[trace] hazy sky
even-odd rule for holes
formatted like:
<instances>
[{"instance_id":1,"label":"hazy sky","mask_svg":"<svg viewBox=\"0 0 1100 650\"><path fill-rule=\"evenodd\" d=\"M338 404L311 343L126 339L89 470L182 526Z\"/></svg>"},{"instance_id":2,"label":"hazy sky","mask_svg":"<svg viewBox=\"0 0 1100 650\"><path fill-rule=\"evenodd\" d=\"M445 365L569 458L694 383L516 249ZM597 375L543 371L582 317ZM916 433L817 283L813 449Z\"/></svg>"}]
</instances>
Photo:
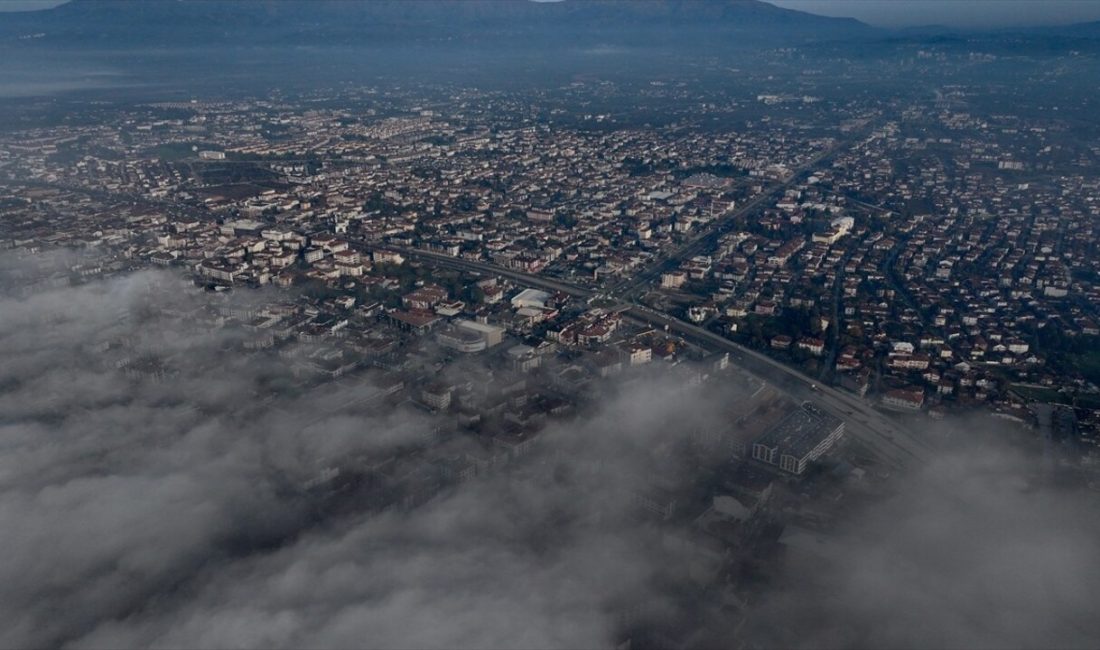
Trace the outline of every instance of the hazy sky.
<instances>
[{"instance_id":1,"label":"hazy sky","mask_svg":"<svg viewBox=\"0 0 1100 650\"><path fill-rule=\"evenodd\" d=\"M63 3L64 0L0 0L0 11L22 11L33 10L52 7Z\"/></svg>"},{"instance_id":2,"label":"hazy sky","mask_svg":"<svg viewBox=\"0 0 1100 650\"><path fill-rule=\"evenodd\" d=\"M873 25L888 26L907 26L936 24L969 27L994 27L1024 25L1059 24L1100 20L1100 0L770 0L777 5L824 15L853 17Z\"/></svg>"}]
</instances>

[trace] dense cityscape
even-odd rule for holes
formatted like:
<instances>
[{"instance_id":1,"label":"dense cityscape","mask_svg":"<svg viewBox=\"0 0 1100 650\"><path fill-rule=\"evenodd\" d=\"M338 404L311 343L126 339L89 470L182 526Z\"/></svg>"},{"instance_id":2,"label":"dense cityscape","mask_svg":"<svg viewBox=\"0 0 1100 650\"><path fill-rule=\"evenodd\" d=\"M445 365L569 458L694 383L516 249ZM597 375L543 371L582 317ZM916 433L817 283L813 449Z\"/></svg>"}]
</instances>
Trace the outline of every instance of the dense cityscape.
<instances>
[{"instance_id":1,"label":"dense cityscape","mask_svg":"<svg viewBox=\"0 0 1100 650\"><path fill-rule=\"evenodd\" d=\"M586 594L552 626L412 633L390 630L381 609L362 614L378 635L370 642L332 618L321 632L276 618L290 604L265 603L266 618L249 633L215 617L168 625L173 601L208 584L175 575L190 559L152 576L182 585L170 597L145 586L92 606L93 593L57 597L81 616L50 624L30 607L8 606L19 624L3 645L212 646L332 645L454 647L525 646L669 648L898 645L869 620L808 642L802 627L783 628L778 596L808 564L828 563L845 535L954 454L1009 455L1022 495L1063 488L1095 500L1100 474L1100 157L1094 51L1010 54L997 47L931 40L893 45L890 56L863 59L819 45L760 48L734 62L716 55L621 74L600 68L536 81L377 79L221 89L102 89L6 98L0 135L0 334L11 352L11 369L0 378L0 425L19 435L0 476L47 482L62 465L29 440L45 430L100 477L142 445L164 446L165 463L233 464L232 476L256 482L223 516L255 518L249 529L210 533L219 554L259 564L349 526L365 548L418 548L432 535L465 527L417 519L463 501L496 504L523 524L468 523L542 558L594 537L610 558L644 556L644 579L610 561L585 577L538 574L539 584ZM913 646L1047 645L1037 636L905 636ZM2 511L35 518L47 487ZM84 569L89 581L125 556L111 550ZM209 581L230 610L235 586L219 572ZM81 429L83 421L118 429L106 443ZM61 497L76 513L100 492ZM1077 646L1092 628L1073 627L1060 642ZM301 568L327 586L336 568ZM390 585L374 568L354 580ZM437 601L418 594L418 611L437 612ZM260 593L291 589L287 574ZM201 447L175 448L206 429ZM170 531L149 533L151 544L169 543ZM492 561L518 563L510 546ZM144 414L125 426L117 410ZM206 496L183 519L203 516Z\"/></svg>"}]
</instances>

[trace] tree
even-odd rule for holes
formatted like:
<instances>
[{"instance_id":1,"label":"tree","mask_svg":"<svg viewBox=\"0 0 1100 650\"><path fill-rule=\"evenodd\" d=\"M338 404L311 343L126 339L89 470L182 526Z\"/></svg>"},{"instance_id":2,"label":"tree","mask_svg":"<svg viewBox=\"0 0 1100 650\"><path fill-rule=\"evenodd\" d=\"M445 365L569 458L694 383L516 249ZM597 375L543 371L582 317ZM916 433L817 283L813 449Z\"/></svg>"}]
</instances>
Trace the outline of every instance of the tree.
<instances>
[{"instance_id":1,"label":"tree","mask_svg":"<svg viewBox=\"0 0 1100 650\"><path fill-rule=\"evenodd\" d=\"M556 215L555 220L556 224L562 228L571 229L577 226L578 220L574 214L567 212L561 212Z\"/></svg>"}]
</instances>

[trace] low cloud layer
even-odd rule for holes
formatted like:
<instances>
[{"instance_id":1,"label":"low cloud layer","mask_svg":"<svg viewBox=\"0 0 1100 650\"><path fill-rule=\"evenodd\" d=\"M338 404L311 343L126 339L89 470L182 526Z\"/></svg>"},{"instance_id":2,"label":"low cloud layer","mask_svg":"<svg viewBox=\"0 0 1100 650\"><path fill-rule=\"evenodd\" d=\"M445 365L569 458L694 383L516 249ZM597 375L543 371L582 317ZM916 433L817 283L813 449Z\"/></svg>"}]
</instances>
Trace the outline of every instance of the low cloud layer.
<instances>
[{"instance_id":1,"label":"low cloud layer","mask_svg":"<svg viewBox=\"0 0 1100 650\"><path fill-rule=\"evenodd\" d=\"M383 415L330 413L325 405L344 403L362 387L353 383L267 400L267 387L290 372L275 355L242 355L239 328L207 328L212 298L163 273L136 273L74 287L37 286L30 295L0 297L0 343L8 353L0 373L0 538L6 554L0 566L0 646L17 647L49 645L199 647L581 647L609 643L618 622L609 609L614 602L660 598L646 586L664 565L651 534L633 522L625 490L658 443L676 432L656 425L672 414L660 392L674 393L672 385L645 384L592 417L587 426L554 432L562 450L608 461L587 467L557 460L469 483L413 511L367 515L353 504L329 518L300 486L320 471L352 457L383 458L430 439L435 422L404 409ZM3 268L8 281L28 282L27 269L8 260Z\"/></svg>"},{"instance_id":2,"label":"low cloud layer","mask_svg":"<svg viewBox=\"0 0 1100 650\"><path fill-rule=\"evenodd\" d=\"M788 647L983 648L1095 647L1100 631L1093 595L1100 587L1100 506L1096 492L1057 479L1072 470L1062 467L1043 467L1034 451L1025 451L992 430L991 420L949 425L957 440L939 458L900 482L897 491L831 534L818 536L819 545L802 544L787 573L784 588L768 596L751 630L767 645Z\"/></svg>"},{"instance_id":3,"label":"low cloud layer","mask_svg":"<svg viewBox=\"0 0 1100 650\"><path fill-rule=\"evenodd\" d=\"M656 472L690 485L699 468L678 463L676 450L700 422L721 418L714 394L684 392L682 381L661 373L611 388L601 406L575 420L550 425L540 452L528 461L459 485L417 507L378 511L370 506L371 486L352 486L339 504L302 487L327 468L406 455L433 440L439 422L410 408L333 410L362 392L370 376L310 390L280 389L294 375L284 355L243 352L249 333L229 322L212 328L211 312L227 304L165 273L134 273L76 286L36 284L33 292L15 291L36 277L25 261L0 258L0 476L0 614L2 647L301 647L488 648L609 647L619 640L629 615L689 622L697 604L684 600L687 558L657 527L636 516L629 494L656 481ZM897 493L864 509L813 552L793 551L777 586L752 600L750 623L735 630L712 618L702 644L823 647L995 647L1086 646L1100 635L1089 597L1099 587L1098 514L1091 493L1046 487L1031 478L1035 459L985 443L949 454L896 485ZM229 301L269 300L273 296L236 293Z\"/></svg>"}]
</instances>

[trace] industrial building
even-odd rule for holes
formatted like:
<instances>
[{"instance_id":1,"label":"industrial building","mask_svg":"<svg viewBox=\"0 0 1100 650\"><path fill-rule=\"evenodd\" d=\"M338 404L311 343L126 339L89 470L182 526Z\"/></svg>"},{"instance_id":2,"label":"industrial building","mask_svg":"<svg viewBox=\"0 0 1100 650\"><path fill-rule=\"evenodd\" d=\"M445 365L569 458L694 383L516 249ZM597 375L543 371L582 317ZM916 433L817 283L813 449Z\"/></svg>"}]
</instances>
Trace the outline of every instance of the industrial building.
<instances>
[{"instance_id":1,"label":"industrial building","mask_svg":"<svg viewBox=\"0 0 1100 650\"><path fill-rule=\"evenodd\" d=\"M783 470L799 476L805 471L809 463L824 454L843 434L844 422L840 419L822 411L807 401L798 409L791 413L753 443L752 448L752 457L757 460L778 466Z\"/></svg>"}]
</instances>

